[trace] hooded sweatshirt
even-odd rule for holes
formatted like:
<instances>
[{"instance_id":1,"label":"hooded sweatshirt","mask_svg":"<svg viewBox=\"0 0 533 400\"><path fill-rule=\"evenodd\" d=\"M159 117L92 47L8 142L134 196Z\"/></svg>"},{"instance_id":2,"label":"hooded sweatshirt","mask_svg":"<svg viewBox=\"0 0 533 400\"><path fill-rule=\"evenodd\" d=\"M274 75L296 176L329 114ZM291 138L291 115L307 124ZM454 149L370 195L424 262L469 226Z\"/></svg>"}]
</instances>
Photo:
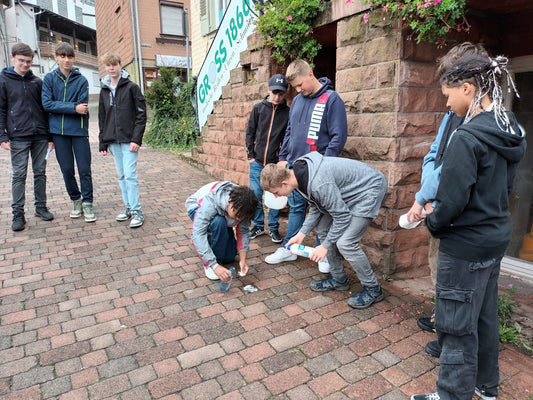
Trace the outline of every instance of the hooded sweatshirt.
<instances>
[{"instance_id":1,"label":"hooded sweatshirt","mask_svg":"<svg viewBox=\"0 0 533 400\"><path fill-rule=\"evenodd\" d=\"M126 71L122 70L120 79L116 87L112 87L109 75L106 75L102 80L103 85L100 92L98 118L99 116L99 150L103 151L107 150L108 146L113 143L129 143L133 142L141 146L146 124L146 108L145 99L138 85L129 80L129 75Z\"/></svg>"},{"instance_id":2,"label":"hooded sweatshirt","mask_svg":"<svg viewBox=\"0 0 533 400\"><path fill-rule=\"evenodd\" d=\"M246 141L247 155L249 159L255 159L259 164L264 165L268 163L277 163L280 147L284 137L289 116L289 108L284 100L280 105L275 105L269 101L267 96L262 102L255 105L252 110L247 127L246 134Z\"/></svg>"},{"instance_id":3,"label":"hooded sweatshirt","mask_svg":"<svg viewBox=\"0 0 533 400\"><path fill-rule=\"evenodd\" d=\"M41 100L42 81L29 70L23 77L15 72L13 67L8 67L3 69L0 75L0 142L6 142L10 140L28 140L37 139L48 140L48 116L42 107Z\"/></svg>"},{"instance_id":4,"label":"hooded sweatshirt","mask_svg":"<svg viewBox=\"0 0 533 400\"><path fill-rule=\"evenodd\" d=\"M89 88L87 79L81 73L77 67L72 67L71 72L65 77L58 68L46 74L43 80L42 103L45 110L50 113L49 118L49 128L51 133L56 134L72 136L88 136L88 128L89 114L84 115L76 113L75 107L79 104L83 104L88 103L89 97Z\"/></svg>"},{"instance_id":5,"label":"hooded sweatshirt","mask_svg":"<svg viewBox=\"0 0 533 400\"><path fill-rule=\"evenodd\" d=\"M308 176L306 193L298 189L310 204L309 212L300 231L307 235L317 226L322 214L329 214L332 218L332 224L322 245L328 249L337 242L349 225L353 216L367 218L373 218L377 217L383 200L387 192L387 183L383 174L375 168L356 160L334 157L325 157L316 152L312 152L296 160L295 165L303 161L307 164ZM305 182L294 172L299 185Z\"/></svg>"},{"instance_id":6,"label":"hooded sweatshirt","mask_svg":"<svg viewBox=\"0 0 533 400\"><path fill-rule=\"evenodd\" d=\"M503 255L510 240L513 228L508 207L508 195L511 190L517 165L525 153L526 143L513 114L509 112L508 116L515 135L504 131L496 124L493 112L482 112L458 128L450 139L444 158L440 179L440 183L436 196L436 206L433 212L426 217L426 224L432 235L440 239L439 250L452 256L463 260L480 262Z\"/></svg>"},{"instance_id":7,"label":"hooded sweatshirt","mask_svg":"<svg viewBox=\"0 0 533 400\"><path fill-rule=\"evenodd\" d=\"M291 164L298 158L314 150L326 156L335 157L339 155L345 145L347 137L347 119L345 105L337 92L333 91L332 82L327 78L323 77L318 80L323 86L315 93L310 96L298 94L292 102L289 115L289 121L278 160L287 161ZM315 143L316 149L312 148L308 141L310 127L318 135ZM328 95L324 110L315 110L317 102L325 100Z\"/></svg>"},{"instance_id":8,"label":"hooded sweatshirt","mask_svg":"<svg viewBox=\"0 0 533 400\"><path fill-rule=\"evenodd\" d=\"M227 214L228 201L233 187L238 186L233 183L228 181L212 182L205 185L187 199L185 205L188 212L197 208L193 223L192 234L192 241L200 258L205 266L211 267L217 262L214 254L209 245L208 238L208 232L211 221L217 216L225 217L226 221L228 227L235 227L237 243L237 252L249 251L250 234L249 233L250 219L247 218L240 221L230 218Z\"/></svg>"}]
</instances>

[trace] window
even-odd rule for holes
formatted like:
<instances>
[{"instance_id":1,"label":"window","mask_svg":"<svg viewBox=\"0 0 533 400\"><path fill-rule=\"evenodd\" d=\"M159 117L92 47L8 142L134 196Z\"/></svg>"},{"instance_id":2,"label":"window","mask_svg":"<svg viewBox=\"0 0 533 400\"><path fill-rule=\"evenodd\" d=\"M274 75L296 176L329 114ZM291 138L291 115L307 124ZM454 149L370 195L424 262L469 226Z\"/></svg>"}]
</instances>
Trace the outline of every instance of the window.
<instances>
[{"instance_id":1,"label":"window","mask_svg":"<svg viewBox=\"0 0 533 400\"><path fill-rule=\"evenodd\" d=\"M185 36L184 25L184 11L182 3L175 3L161 0L160 5L161 34L164 35Z\"/></svg>"},{"instance_id":2,"label":"window","mask_svg":"<svg viewBox=\"0 0 533 400\"><path fill-rule=\"evenodd\" d=\"M201 31L201 35L206 35L216 30L221 22L229 1L227 0L200 0L200 9Z\"/></svg>"}]
</instances>

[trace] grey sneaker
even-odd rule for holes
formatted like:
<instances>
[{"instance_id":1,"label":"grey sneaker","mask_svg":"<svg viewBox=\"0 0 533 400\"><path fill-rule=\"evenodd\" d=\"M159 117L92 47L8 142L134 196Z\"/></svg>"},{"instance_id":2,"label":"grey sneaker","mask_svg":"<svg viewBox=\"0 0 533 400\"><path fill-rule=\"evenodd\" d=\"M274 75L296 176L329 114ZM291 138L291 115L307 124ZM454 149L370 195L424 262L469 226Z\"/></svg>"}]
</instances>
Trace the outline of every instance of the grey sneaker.
<instances>
[{"instance_id":1,"label":"grey sneaker","mask_svg":"<svg viewBox=\"0 0 533 400\"><path fill-rule=\"evenodd\" d=\"M12 230L15 231L23 231L26 223L25 217L23 213L17 213L13 215L12 224Z\"/></svg>"},{"instance_id":2,"label":"grey sneaker","mask_svg":"<svg viewBox=\"0 0 533 400\"><path fill-rule=\"evenodd\" d=\"M143 223L144 221L144 217L142 211L138 210L133 210L135 211L131 211L131 219L129 227L132 228L140 227Z\"/></svg>"},{"instance_id":3,"label":"grey sneaker","mask_svg":"<svg viewBox=\"0 0 533 400\"><path fill-rule=\"evenodd\" d=\"M85 218L85 222L92 222L96 221L96 217L93 210L93 203L89 202L84 202L82 203L83 213Z\"/></svg>"},{"instance_id":4,"label":"grey sneaker","mask_svg":"<svg viewBox=\"0 0 533 400\"><path fill-rule=\"evenodd\" d=\"M116 220L117 221L124 221L128 220L131 216L131 212L129 208L125 208L121 213L117 215Z\"/></svg>"},{"instance_id":5,"label":"grey sneaker","mask_svg":"<svg viewBox=\"0 0 533 400\"><path fill-rule=\"evenodd\" d=\"M73 207L71 212L70 215L71 218L77 218L81 217L82 213L83 213L82 208L82 200L80 199L73 201Z\"/></svg>"}]
</instances>

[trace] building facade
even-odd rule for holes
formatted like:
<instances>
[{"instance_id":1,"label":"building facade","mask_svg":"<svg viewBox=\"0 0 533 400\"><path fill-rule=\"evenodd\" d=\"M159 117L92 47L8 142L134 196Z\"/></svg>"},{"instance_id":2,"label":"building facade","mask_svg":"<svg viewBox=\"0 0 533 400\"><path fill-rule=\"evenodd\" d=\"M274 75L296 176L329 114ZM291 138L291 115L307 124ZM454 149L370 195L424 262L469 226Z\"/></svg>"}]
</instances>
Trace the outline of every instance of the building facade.
<instances>
[{"instance_id":1,"label":"building facade","mask_svg":"<svg viewBox=\"0 0 533 400\"><path fill-rule=\"evenodd\" d=\"M130 73L132 79L144 88L149 87L158 74L158 69L164 66L178 69L183 80L187 80L187 74L190 70L191 65L189 32L188 34L190 0L183 1L167 0L109 0L96 2L96 21L98 36L98 53L103 54L108 51L116 51L121 55L123 67Z\"/></svg>"},{"instance_id":2,"label":"building facade","mask_svg":"<svg viewBox=\"0 0 533 400\"><path fill-rule=\"evenodd\" d=\"M8 0L9 6L4 10L5 18L5 43L3 51L10 51L12 45L17 42L24 42L34 49L36 53L32 67L33 72L41 77L57 67L54 57L54 48L57 43L68 42L75 48L76 60L75 65L79 67L81 72L89 81L89 92L94 98L99 92L99 84L97 64L97 53L94 11L94 0L44 0L20 1Z\"/></svg>"}]
</instances>

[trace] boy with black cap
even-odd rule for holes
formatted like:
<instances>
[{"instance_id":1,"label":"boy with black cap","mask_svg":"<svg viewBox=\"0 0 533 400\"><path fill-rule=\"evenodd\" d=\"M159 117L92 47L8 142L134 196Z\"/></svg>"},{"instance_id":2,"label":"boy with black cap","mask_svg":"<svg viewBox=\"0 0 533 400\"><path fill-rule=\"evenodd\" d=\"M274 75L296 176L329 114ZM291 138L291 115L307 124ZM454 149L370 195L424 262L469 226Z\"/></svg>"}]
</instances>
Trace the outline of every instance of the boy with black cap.
<instances>
[{"instance_id":1,"label":"boy with black cap","mask_svg":"<svg viewBox=\"0 0 533 400\"><path fill-rule=\"evenodd\" d=\"M269 163L277 163L280 150L289 118L289 108L286 103L285 95L289 86L284 75L276 74L270 78L268 86L268 95L264 100L253 107L249 120L246 133L246 146L249 165L249 174L250 186L260 200L253 221L253 227L250 232L251 239L264 234L264 211L262 202L263 190L260 184L260 175L265 165ZM268 216L269 233L274 243L279 243L283 240L279 232L279 210L269 209Z\"/></svg>"}]
</instances>

